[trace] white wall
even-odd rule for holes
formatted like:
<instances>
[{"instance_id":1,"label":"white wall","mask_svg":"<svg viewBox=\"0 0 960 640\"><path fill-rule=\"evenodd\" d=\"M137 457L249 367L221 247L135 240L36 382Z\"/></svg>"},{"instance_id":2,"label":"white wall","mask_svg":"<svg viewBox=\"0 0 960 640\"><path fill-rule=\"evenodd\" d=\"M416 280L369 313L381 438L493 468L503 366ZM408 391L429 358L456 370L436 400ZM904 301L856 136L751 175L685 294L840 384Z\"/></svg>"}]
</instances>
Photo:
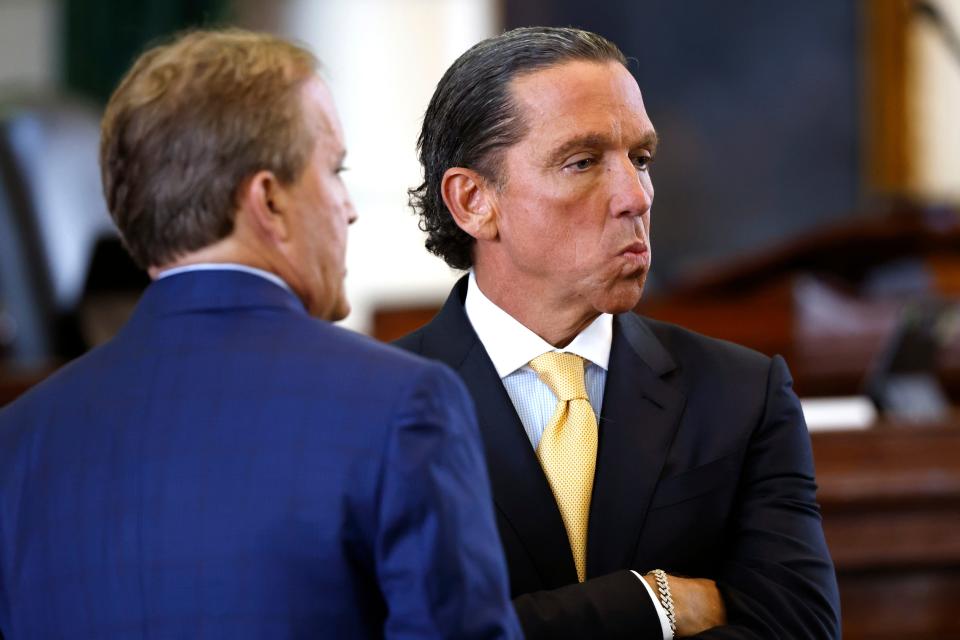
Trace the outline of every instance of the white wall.
<instances>
[{"instance_id":1,"label":"white wall","mask_svg":"<svg viewBox=\"0 0 960 640\"><path fill-rule=\"evenodd\" d=\"M351 229L348 250L347 291L354 309L344 325L363 331L368 330L374 308L387 304L441 303L458 274L446 267L442 260L426 252L416 218L407 205L407 189L420 183L421 171L414 150L422 116L439 78L454 59L471 45L499 30L494 0L279 0L266 11L261 3L249 0L237 4L239 21L244 27L266 29L306 43L321 59L343 123L348 150L346 179L360 217Z\"/></svg>"},{"instance_id":2,"label":"white wall","mask_svg":"<svg viewBox=\"0 0 960 640\"><path fill-rule=\"evenodd\" d=\"M928 20L916 19L912 22L909 38L910 53L913 61L912 74L913 87L908 87L908 103L916 137L915 163L917 169L913 185L919 194L933 199L960 202L960 61L951 53L942 37ZM960 30L960 0L931 0L956 30Z\"/></svg>"}]
</instances>

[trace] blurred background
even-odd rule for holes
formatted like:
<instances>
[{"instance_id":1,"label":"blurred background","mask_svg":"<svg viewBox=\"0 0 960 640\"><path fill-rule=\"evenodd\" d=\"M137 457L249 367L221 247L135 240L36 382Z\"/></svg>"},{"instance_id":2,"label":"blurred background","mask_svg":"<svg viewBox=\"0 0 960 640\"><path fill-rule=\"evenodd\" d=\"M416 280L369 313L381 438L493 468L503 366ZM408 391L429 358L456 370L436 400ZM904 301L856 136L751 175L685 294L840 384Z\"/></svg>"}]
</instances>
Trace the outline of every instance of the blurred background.
<instances>
[{"instance_id":1,"label":"blurred background","mask_svg":"<svg viewBox=\"0 0 960 640\"><path fill-rule=\"evenodd\" d=\"M360 216L350 233L347 287L354 310L344 325L384 340L397 337L430 319L459 275L423 249L423 237L406 203L406 190L421 180L414 147L423 111L438 79L459 53L483 38L522 25L574 25L613 39L629 58L662 143L653 172L656 194L653 218L654 270L641 312L788 358L813 434L825 527L840 575L846 638L960 637L960 450L960 104L960 0L807 0L794 2L689 0L275 0L0 0L0 407L65 362L106 339L122 324L148 279L128 261L110 225L100 190L97 154L99 113L118 79L144 47L186 27L232 25L277 33L307 43L320 57L339 107L349 150L346 178Z\"/></svg>"}]
</instances>

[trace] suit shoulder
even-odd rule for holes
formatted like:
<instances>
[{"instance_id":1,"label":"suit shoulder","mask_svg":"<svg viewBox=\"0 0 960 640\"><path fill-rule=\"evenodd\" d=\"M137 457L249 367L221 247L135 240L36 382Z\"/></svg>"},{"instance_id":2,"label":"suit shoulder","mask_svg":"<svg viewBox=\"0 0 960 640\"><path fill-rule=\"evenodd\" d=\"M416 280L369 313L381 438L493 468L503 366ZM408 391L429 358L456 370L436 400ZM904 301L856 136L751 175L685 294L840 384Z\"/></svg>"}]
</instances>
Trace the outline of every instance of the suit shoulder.
<instances>
[{"instance_id":1,"label":"suit shoulder","mask_svg":"<svg viewBox=\"0 0 960 640\"><path fill-rule=\"evenodd\" d=\"M421 353L425 329L425 327L422 327L402 337L391 342L391 344L405 351L413 353Z\"/></svg>"},{"instance_id":2,"label":"suit shoulder","mask_svg":"<svg viewBox=\"0 0 960 640\"><path fill-rule=\"evenodd\" d=\"M416 349L408 349L397 343L388 344L380 342L370 337L347 329L319 321L313 321L317 326L317 330L323 334L323 339L315 341L316 348L323 350L327 357L338 357L350 359L359 365L378 372L382 375L401 375L406 378L416 375L419 371L437 370L448 370L445 366L418 355Z\"/></svg>"},{"instance_id":3,"label":"suit shoulder","mask_svg":"<svg viewBox=\"0 0 960 640\"><path fill-rule=\"evenodd\" d=\"M110 358L109 353L113 340L98 346L66 363L23 393L9 404L0 408L0 425L4 422L17 422L15 415L29 415L38 409L47 406L58 399L68 395L77 381L87 380L95 374L102 361Z\"/></svg>"},{"instance_id":4,"label":"suit shoulder","mask_svg":"<svg viewBox=\"0 0 960 640\"><path fill-rule=\"evenodd\" d=\"M326 324L330 336L339 349L374 360L385 366L397 366L403 368L425 366L433 363L395 345L383 343L369 336L346 329L338 326ZM324 323L317 321L319 325Z\"/></svg>"},{"instance_id":5,"label":"suit shoulder","mask_svg":"<svg viewBox=\"0 0 960 640\"><path fill-rule=\"evenodd\" d=\"M707 370L713 374L750 371L765 374L769 369L771 361L770 357L753 349L728 341L704 335L678 325L641 316L641 321L646 325L681 367L695 366Z\"/></svg>"},{"instance_id":6,"label":"suit shoulder","mask_svg":"<svg viewBox=\"0 0 960 640\"><path fill-rule=\"evenodd\" d=\"M420 424L425 419L445 430L463 430L462 421L475 410L466 387L458 375L444 363L426 358L393 345L378 342L368 337L335 327L342 343L357 368L364 372L361 377L367 386L374 383L388 397L393 397L394 418L401 423L413 419ZM342 378L342 383L354 387L359 379L352 374L345 374Z\"/></svg>"}]
</instances>

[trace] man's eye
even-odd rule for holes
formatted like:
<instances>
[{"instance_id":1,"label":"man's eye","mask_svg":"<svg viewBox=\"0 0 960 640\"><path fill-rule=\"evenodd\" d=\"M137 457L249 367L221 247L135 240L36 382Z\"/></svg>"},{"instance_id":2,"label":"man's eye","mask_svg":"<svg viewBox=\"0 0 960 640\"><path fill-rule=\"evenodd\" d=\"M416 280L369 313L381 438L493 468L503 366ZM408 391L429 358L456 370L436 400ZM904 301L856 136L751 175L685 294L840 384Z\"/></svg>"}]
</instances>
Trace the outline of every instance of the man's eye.
<instances>
[{"instance_id":1,"label":"man's eye","mask_svg":"<svg viewBox=\"0 0 960 640\"><path fill-rule=\"evenodd\" d=\"M638 170L648 170L653 161L653 157L642 155L633 157L633 162Z\"/></svg>"},{"instance_id":2,"label":"man's eye","mask_svg":"<svg viewBox=\"0 0 960 640\"><path fill-rule=\"evenodd\" d=\"M335 174L340 174L344 172L349 170L349 168L345 166L341 165L335 169Z\"/></svg>"},{"instance_id":3,"label":"man's eye","mask_svg":"<svg viewBox=\"0 0 960 640\"><path fill-rule=\"evenodd\" d=\"M595 164L595 159L587 157L575 161L568 164L567 167L572 169L576 171L584 171L590 168Z\"/></svg>"}]
</instances>

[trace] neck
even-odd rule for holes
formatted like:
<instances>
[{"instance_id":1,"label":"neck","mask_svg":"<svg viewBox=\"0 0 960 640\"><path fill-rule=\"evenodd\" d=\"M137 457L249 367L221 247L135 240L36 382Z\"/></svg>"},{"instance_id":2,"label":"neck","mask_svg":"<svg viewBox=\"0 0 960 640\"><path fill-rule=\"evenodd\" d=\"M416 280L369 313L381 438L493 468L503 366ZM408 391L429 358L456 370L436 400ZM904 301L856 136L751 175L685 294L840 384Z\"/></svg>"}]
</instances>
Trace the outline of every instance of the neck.
<instances>
[{"instance_id":1,"label":"neck","mask_svg":"<svg viewBox=\"0 0 960 640\"><path fill-rule=\"evenodd\" d=\"M536 287L529 286L508 277L504 277L487 270L475 267L476 283L487 298L545 341L556 348L563 348L571 342L601 314L594 309L585 309L569 300L551 299L541 288L539 295L527 295L532 291L538 291Z\"/></svg>"},{"instance_id":2,"label":"neck","mask_svg":"<svg viewBox=\"0 0 960 640\"><path fill-rule=\"evenodd\" d=\"M195 251L179 256L172 261L159 265L155 265L148 268L148 273L151 279L156 279L160 273L170 269L198 264L214 264L223 263L240 264L256 268L273 273L277 273L276 269L272 267L270 261L241 243L237 242L233 237L229 237Z\"/></svg>"}]
</instances>

